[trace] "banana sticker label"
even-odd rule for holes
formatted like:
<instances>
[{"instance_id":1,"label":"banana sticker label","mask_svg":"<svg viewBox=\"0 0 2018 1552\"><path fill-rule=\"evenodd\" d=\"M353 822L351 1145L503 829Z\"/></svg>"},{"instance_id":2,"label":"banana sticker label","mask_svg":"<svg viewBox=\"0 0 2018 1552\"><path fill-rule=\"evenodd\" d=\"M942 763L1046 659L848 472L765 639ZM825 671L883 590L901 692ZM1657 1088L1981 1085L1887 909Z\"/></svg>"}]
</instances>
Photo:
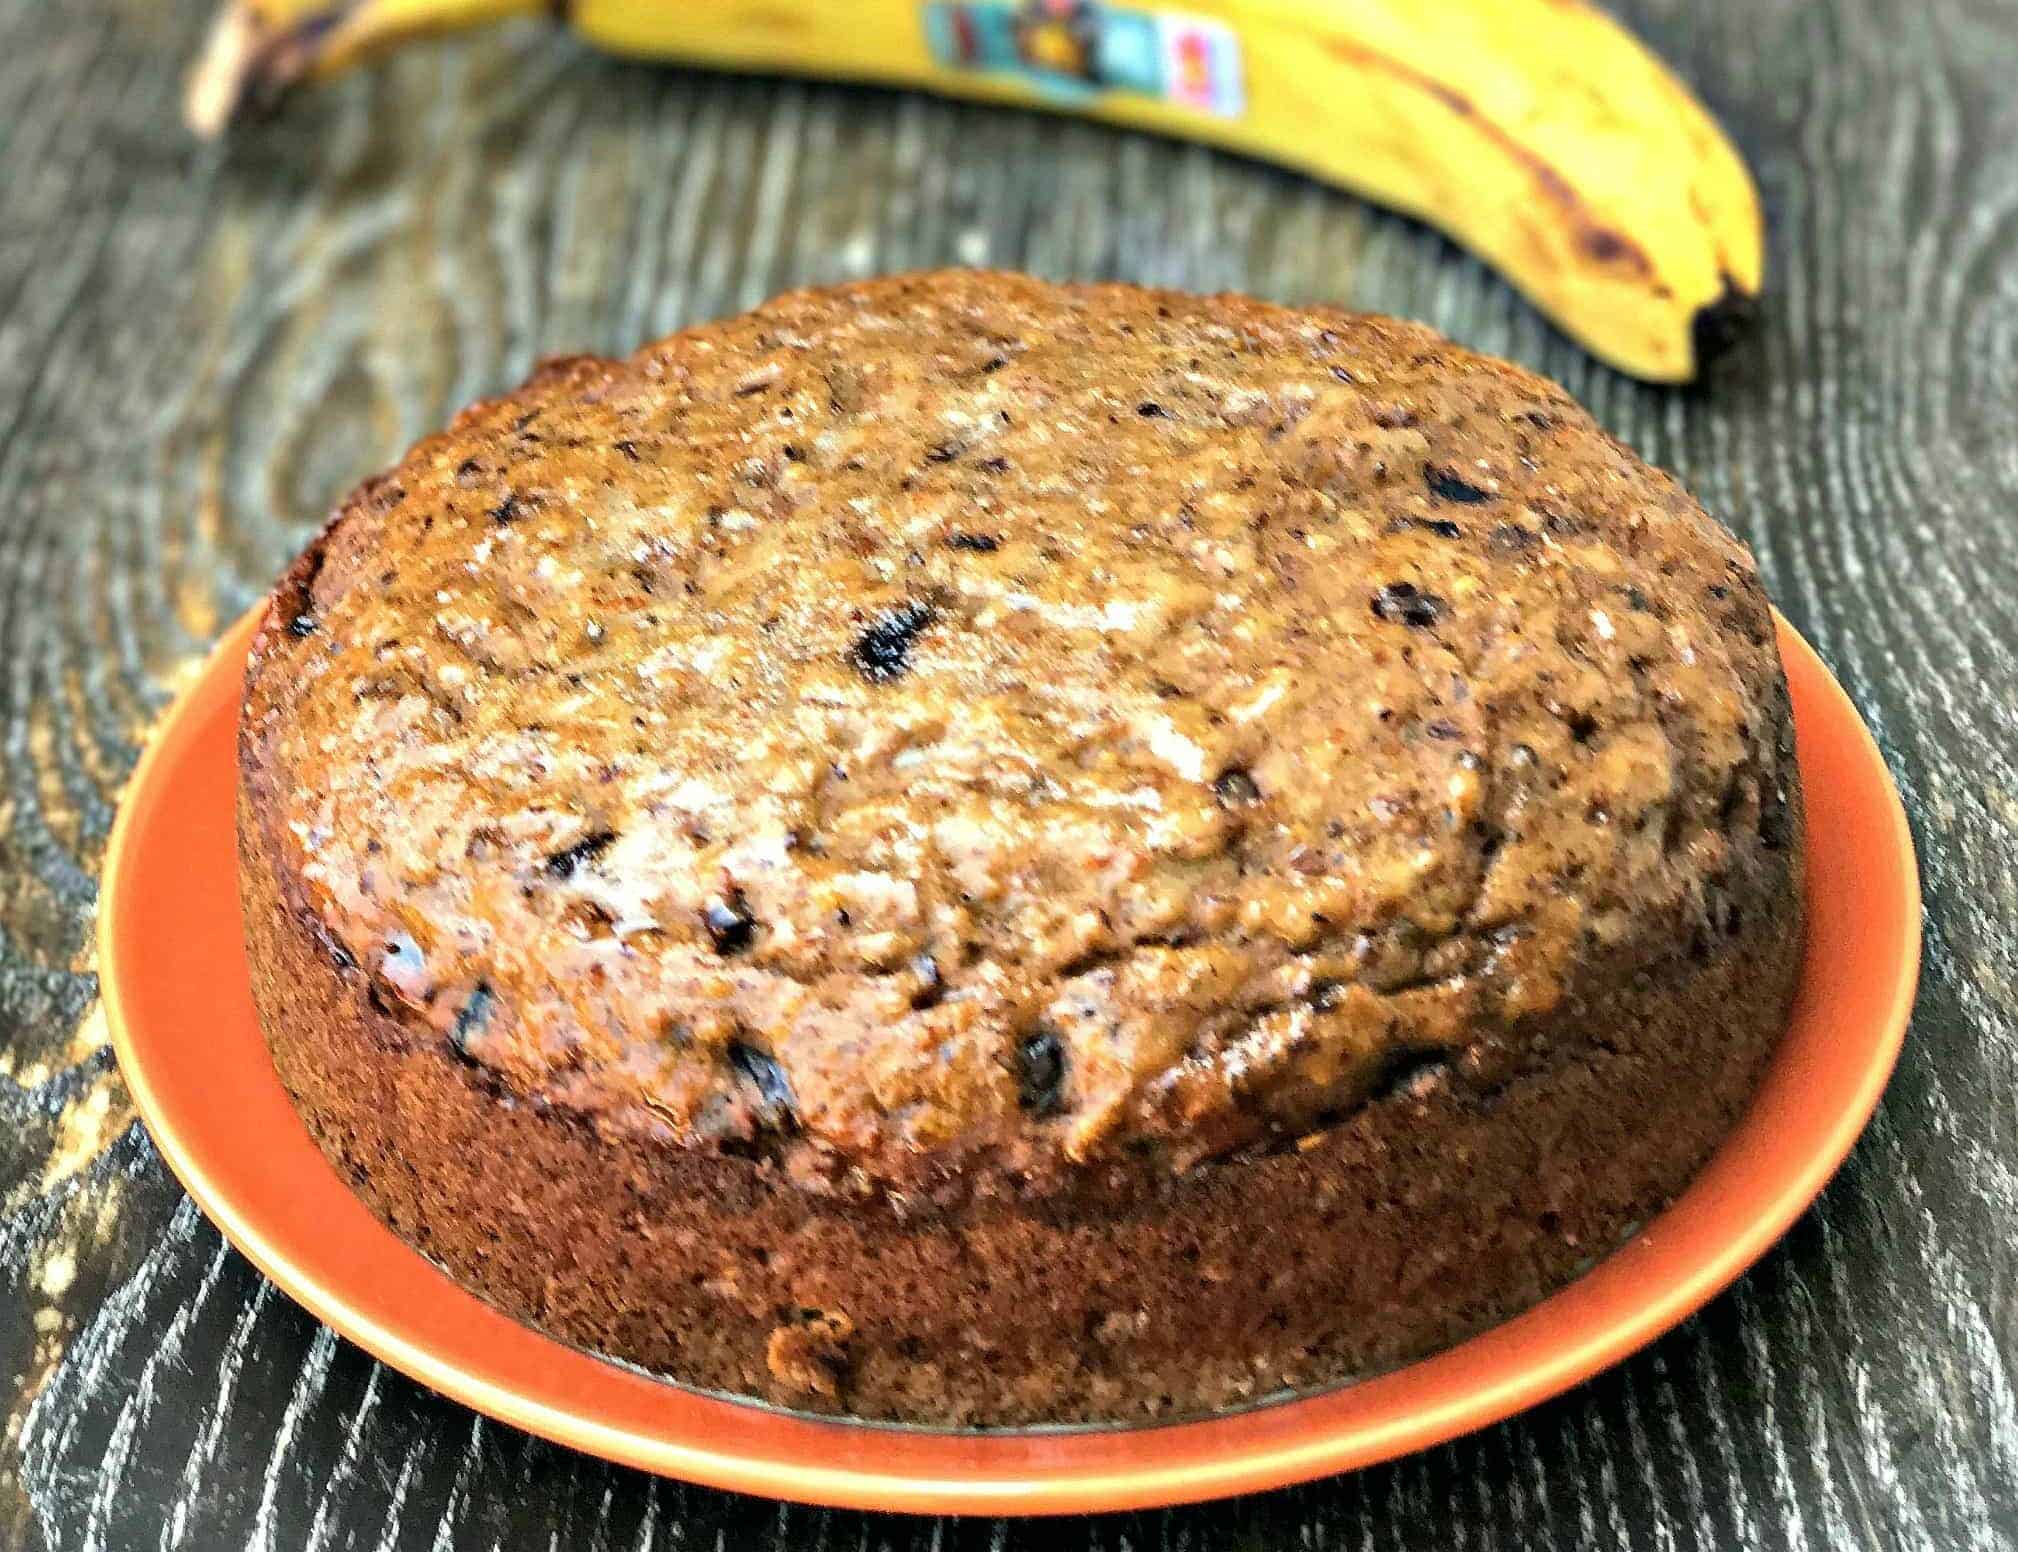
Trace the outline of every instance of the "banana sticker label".
<instances>
[{"instance_id":1,"label":"banana sticker label","mask_svg":"<svg viewBox=\"0 0 2018 1552\"><path fill-rule=\"evenodd\" d=\"M926 34L935 59L947 68L1019 78L1053 97L1073 103L1113 91L1141 94L1220 118L1238 118L1245 108L1238 38L1222 22L1176 13L1125 8L1083 0L985 0L981 3L931 3L925 7Z\"/></svg>"}]
</instances>

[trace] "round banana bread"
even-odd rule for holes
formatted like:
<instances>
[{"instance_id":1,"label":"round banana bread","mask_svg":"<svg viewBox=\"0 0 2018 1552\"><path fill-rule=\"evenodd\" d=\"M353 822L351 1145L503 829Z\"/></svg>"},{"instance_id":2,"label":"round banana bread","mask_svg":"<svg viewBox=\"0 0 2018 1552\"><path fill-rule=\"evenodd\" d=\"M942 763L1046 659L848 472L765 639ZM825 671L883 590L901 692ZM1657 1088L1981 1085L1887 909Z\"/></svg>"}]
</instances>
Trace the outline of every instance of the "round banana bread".
<instances>
[{"instance_id":1,"label":"round banana bread","mask_svg":"<svg viewBox=\"0 0 2018 1552\"><path fill-rule=\"evenodd\" d=\"M868 1417L954 1425L1133 1420L1202 1412L1366 1374L1454 1341L1558 1289L1674 1197L1738 1116L1787 1016L1802 938L1801 801L1773 620L1747 551L1550 383L1395 320L1135 289L950 271L798 293L615 360L554 361L516 393L475 406L350 497L278 587L252 650L241 732L241 873L255 993L278 1070L320 1146L392 1229L486 1299L562 1339L702 1387Z\"/></svg>"}]
</instances>

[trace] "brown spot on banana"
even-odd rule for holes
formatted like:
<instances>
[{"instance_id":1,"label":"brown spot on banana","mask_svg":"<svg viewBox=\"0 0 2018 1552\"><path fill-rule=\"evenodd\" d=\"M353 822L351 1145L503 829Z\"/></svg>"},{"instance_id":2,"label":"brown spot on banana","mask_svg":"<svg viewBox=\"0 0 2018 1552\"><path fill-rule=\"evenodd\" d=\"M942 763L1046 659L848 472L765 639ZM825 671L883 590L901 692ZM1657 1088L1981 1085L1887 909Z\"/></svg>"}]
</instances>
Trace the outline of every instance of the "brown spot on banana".
<instances>
[{"instance_id":1,"label":"brown spot on banana","mask_svg":"<svg viewBox=\"0 0 2018 1552\"><path fill-rule=\"evenodd\" d=\"M1624 267L1643 279L1651 276L1652 266L1641 248L1609 227L1587 221L1579 224L1577 231L1577 242L1587 256L1600 265Z\"/></svg>"},{"instance_id":2,"label":"brown spot on banana","mask_svg":"<svg viewBox=\"0 0 2018 1552\"><path fill-rule=\"evenodd\" d=\"M1357 67L1380 72L1432 97L1457 117L1463 118L1510 160L1526 170L1537 189L1569 222L1576 246L1598 266L1617 270L1633 280L1651 280L1657 271L1644 250L1630 238L1598 219L1571 183L1556 168L1479 109L1464 93L1397 59L1347 39L1326 39L1328 51Z\"/></svg>"}]
</instances>

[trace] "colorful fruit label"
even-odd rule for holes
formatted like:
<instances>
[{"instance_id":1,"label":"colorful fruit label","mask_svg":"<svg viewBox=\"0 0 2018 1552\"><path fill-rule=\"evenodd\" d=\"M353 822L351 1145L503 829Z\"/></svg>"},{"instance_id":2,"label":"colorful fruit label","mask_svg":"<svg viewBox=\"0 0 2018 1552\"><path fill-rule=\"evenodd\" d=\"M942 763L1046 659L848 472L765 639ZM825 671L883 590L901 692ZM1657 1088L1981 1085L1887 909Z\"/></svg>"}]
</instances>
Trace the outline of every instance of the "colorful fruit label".
<instances>
[{"instance_id":1,"label":"colorful fruit label","mask_svg":"<svg viewBox=\"0 0 2018 1552\"><path fill-rule=\"evenodd\" d=\"M1173 12L1138 10L1079 0L984 0L980 3L929 3L924 15L927 38L936 61L947 68L1012 76L1066 101L1082 101L1106 91L1134 92L1220 118L1236 118L1245 110L1239 41L1230 28L1215 20Z\"/></svg>"}]
</instances>

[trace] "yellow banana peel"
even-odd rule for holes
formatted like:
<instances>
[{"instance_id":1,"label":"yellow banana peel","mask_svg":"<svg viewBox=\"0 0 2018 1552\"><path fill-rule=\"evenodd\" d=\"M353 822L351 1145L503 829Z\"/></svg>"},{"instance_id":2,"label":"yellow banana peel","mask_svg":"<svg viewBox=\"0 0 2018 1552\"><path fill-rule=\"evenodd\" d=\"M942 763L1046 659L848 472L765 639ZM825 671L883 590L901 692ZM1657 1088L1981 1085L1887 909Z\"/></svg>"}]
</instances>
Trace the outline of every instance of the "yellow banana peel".
<instances>
[{"instance_id":1,"label":"yellow banana peel","mask_svg":"<svg viewBox=\"0 0 2018 1552\"><path fill-rule=\"evenodd\" d=\"M191 80L185 108L192 127L209 134L296 82L325 78L407 39L525 14L555 14L591 43L617 53L736 70L879 82L960 97L1049 108L1233 149L1308 174L1424 220L1484 259L1587 350L1624 371L1654 381L1688 381L1749 313L1762 281L1763 239L1758 195L1741 157L1702 106L1629 31L1581 0L1157 0L1114 5L1083 0L287 0L228 0Z\"/></svg>"}]
</instances>

